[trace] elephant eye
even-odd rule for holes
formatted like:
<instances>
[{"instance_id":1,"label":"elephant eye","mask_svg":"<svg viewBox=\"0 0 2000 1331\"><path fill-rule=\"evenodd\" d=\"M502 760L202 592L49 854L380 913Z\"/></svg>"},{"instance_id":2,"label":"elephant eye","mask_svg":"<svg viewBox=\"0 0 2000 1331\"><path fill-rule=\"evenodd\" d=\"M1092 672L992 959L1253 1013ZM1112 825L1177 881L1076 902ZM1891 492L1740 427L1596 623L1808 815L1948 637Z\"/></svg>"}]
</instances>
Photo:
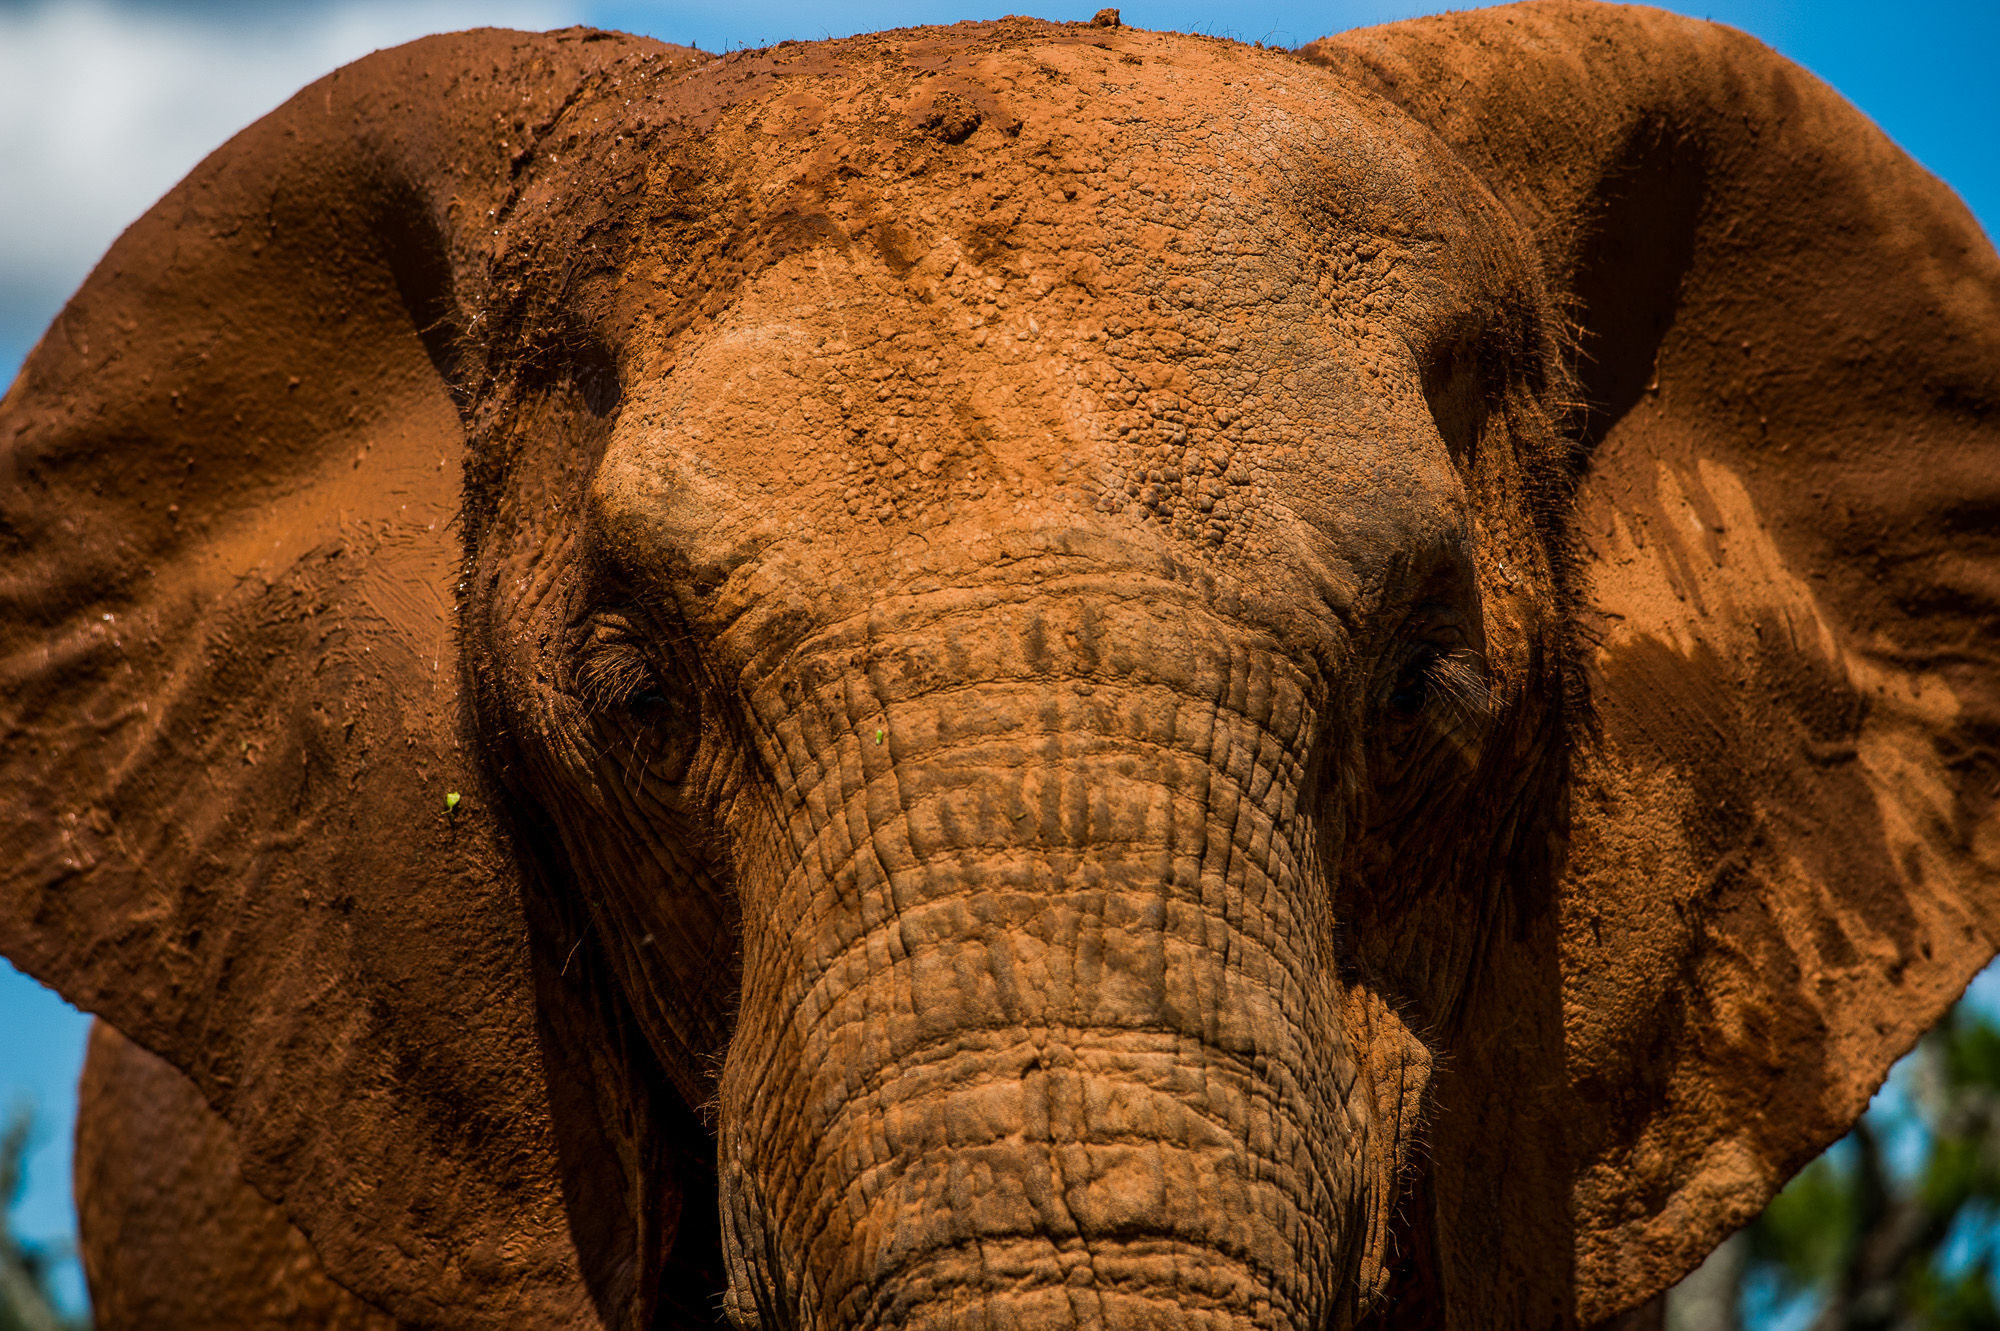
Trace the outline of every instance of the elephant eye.
<instances>
[{"instance_id":1,"label":"elephant eye","mask_svg":"<svg viewBox=\"0 0 2000 1331\"><path fill-rule=\"evenodd\" d=\"M569 752L595 755L624 781L658 790L676 787L683 781L699 745L703 712L697 691L680 665L673 641L656 618L637 608L626 612L599 610L572 626L565 689L578 706L580 726Z\"/></svg>"},{"instance_id":2,"label":"elephant eye","mask_svg":"<svg viewBox=\"0 0 2000 1331\"><path fill-rule=\"evenodd\" d=\"M1447 651L1427 644L1398 676L1388 696L1389 708L1406 718L1414 718L1427 710L1450 714L1447 719L1462 721L1483 718L1489 709L1488 689L1477 656L1463 648Z\"/></svg>"},{"instance_id":3,"label":"elephant eye","mask_svg":"<svg viewBox=\"0 0 2000 1331\"><path fill-rule=\"evenodd\" d=\"M1414 637L1405 642L1382 697L1392 747L1417 738L1417 728L1425 732L1450 732L1485 719L1491 706L1482 660L1466 643L1454 620L1428 614Z\"/></svg>"},{"instance_id":4,"label":"elephant eye","mask_svg":"<svg viewBox=\"0 0 2000 1331\"><path fill-rule=\"evenodd\" d=\"M1427 647L1399 672L1388 695L1388 704L1391 710L1404 718L1414 718L1422 711L1430 695L1433 673L1444 658L1442 653L1435 648Z\"/></svg>"},{"instance_id":5,"label":"elephant eye","mask_svg":"<svg viewBox=\"0 0 2000 1331\"><path fill-rule=\"evenodd\" d=\"M578 654L573 691L597 711L621 711L639 719L649 719L671 701L638 628L624 615L598 614L589 621Z\"/></svg>"},{"instance_id":6,"label":"elephant eye","mask_svg":"<svg viewBox=\"0 0 2000 1331\"><path fill-rule=\"evenodd\" d=\"M1379 714L1369 766L1375 787L1383 802L1375 816L1393 821L1435 794L1440 782L1466 776L1476 769L1492 706L1483 661L1454 634L1422 638L1407 646L1379 696Z\"/></svg>"},{"instance_id":7,"label":"elephant eye","mask_svg":"<svg viewBox=\"0 0 2000 1331\"><path fill-rule=\"evenodd\" d=\"M585 657L579 675L579 693L597 707L621 707L637 712L654 702L665 701L644 654L629 644L598 645Z\"/></svg>"}]
</instances>

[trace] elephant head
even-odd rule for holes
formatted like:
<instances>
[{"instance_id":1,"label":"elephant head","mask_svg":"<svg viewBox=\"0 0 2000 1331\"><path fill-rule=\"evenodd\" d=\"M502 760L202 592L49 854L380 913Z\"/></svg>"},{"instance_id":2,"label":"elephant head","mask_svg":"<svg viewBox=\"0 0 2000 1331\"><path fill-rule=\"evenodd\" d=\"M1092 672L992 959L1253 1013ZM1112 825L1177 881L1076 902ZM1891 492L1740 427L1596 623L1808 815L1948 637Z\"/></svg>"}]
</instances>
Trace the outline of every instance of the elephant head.
<instances>
[{"instance_id":1,"label":"elephant head","mask_svg":"<svg viewBox=\"0 0 2000 1331\"><path fill-rule=\"evenodd\" d=\"M406 1321L447 1327L659 1324L721 1304L738 1327L1572 1325L1608 1318L1673 1281L1853 1119L1882 1075L1995 950L1995 505L2000 502L2000 262L1960 204L1827 89L1739 33L1650 11L1547 2L1356 31L1289 54L1208 39L1016 20L709 56L607 33L461 34L381 53L316 84L219 151L124 237L46 335L5 401L5 952L186 1074L235 1135L245 1177L290 1216L337 1282Z\"/></svg>"}]
</instances>

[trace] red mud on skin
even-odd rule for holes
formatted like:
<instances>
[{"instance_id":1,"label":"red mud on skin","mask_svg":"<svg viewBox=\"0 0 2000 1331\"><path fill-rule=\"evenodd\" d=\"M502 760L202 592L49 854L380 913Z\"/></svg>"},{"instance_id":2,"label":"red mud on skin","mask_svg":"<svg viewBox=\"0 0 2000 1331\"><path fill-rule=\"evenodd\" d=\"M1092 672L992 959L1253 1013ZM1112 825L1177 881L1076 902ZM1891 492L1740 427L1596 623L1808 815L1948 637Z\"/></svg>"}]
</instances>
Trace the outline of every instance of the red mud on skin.
<instances>
[{"instance_id":1,"label":"red mud on skin","mask_svg":"<svg viewBox=\"0 0 2000 1331\"><path fill-rule=\"evenodd\" d=\"M1653 11L1551 0L1344 33L1292 54L1210 39L1016 19L709 56L609 33L456 34L377 54L322 81L229 143L125 234L38 345L0 410L0 952L103 1019L79 1153L83 1251L103 1331L172 1324L217 1281L244 1307L460 1330L707 1325L724 1291L762 1329L885 1325L1592 1326L1664 1290L1846 1125L2000 939L1994 624L2000 621L2000 260L1961 205L1825 87L1741 34ZM1464 671L1472 707L1432 707L1430 651ZM142 1261L162 1236L200 1234L201 1261Z\"/></svg>"},{"instance_id":2,"label":"red mud on skin","mask_svg":"<svg viewBox=\"0 0 2000 1331\"><path fill-rule=\"evenodd\" d=\"M954 682L940 697L893 671L843 676L763 721L773 769L797 776L778 793L792 875L745 904L745 1013L780 1014L776 1029L741 1027L723 1082L724 1207L776 1248L778 1269L748 1274L766 1290L790 1290L844 1324L913 1324L958 1314L1022 1318L1054 1296L1239 1311L1252 1290L1298 1326L1322 1321L1339 1253L1323 1200L1359 1191L1363 1164L1350 1136L1320 1126L1370 1113L1348 1099L1356 1076L1323 970L1332 921L1294 910L1328 893L1312 888L1313 827L1296 809L1312 715L1290 666L1186 615L1158 618L1131 602L1053 599L980 612L951 610L812 643L797 669L861 643L884 665L949 654L951 668L908 672ZM1080 620L1103 650L1093 662L1049 658L1030 644L1074 640ZM1143 661L1144 683L1118 668Z\"/></svg>"}]
</instances>

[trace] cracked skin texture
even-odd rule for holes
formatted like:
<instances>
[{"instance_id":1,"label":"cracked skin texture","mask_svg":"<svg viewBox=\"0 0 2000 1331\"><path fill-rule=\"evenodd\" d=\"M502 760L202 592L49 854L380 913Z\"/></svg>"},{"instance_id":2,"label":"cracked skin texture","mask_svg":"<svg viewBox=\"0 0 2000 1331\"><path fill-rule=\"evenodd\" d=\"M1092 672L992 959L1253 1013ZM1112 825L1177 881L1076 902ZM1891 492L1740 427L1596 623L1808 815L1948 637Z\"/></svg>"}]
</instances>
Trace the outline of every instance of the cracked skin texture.
<instances>
[{"instance_id":1,"label":"cracked skin texture","mask_svg":"<svg viewBox=\"0 0 2000 1331\"><path fill-rule=\"evenodd\" d=\"M528 1326L764 1326L1561 1326L1599 1323L1663 1290L1835 1135L1995 946L1994 583L2000 264L1961 206L1825 88L1738 33L1646 10L1545 2L1357 31L1288 54L1197 38L1009 19L713 57L609 33L459 34L385 52L320 82L222 149L123 238L45 337L3 402L6 847L0 949L109 1024L91 1052L84 1246L102 1310L198 1306L203 1278L250 1291L231 1326L321 1309L321 1325ZM201 1267L116 1260L117 1235L205 1234ZM179 1138L215 1164L199 1188L143 1141Z\"/></svg>"}]
</instances>

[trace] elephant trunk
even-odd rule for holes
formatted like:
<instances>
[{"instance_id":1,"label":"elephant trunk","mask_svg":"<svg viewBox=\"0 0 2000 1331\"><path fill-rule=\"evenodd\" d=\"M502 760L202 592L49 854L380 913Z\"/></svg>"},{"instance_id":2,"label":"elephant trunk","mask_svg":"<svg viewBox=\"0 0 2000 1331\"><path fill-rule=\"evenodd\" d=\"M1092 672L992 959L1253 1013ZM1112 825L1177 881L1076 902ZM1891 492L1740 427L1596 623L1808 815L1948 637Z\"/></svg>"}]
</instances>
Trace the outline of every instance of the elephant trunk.
<instances>
[{"instance_id":1,"label":"elephant trunk","mask_svg":"<svg viewBox=\"0 0 2000 1331\"><path fill-rule=\"evenodd\" d=\"M772 794L735 829L744 921L744 1002L721 1088L723 1215L735 1320L763 1327L1331 1326L1351 1314L1372 1119L1333 964L1332 901L1320 866L1340 834L1307 815L1317 686L1284 652L1169 590L1136 596L1130 584L964 608L963 594L828 632L754 689L756 739Z\"/></svg>"}]
</instances>

